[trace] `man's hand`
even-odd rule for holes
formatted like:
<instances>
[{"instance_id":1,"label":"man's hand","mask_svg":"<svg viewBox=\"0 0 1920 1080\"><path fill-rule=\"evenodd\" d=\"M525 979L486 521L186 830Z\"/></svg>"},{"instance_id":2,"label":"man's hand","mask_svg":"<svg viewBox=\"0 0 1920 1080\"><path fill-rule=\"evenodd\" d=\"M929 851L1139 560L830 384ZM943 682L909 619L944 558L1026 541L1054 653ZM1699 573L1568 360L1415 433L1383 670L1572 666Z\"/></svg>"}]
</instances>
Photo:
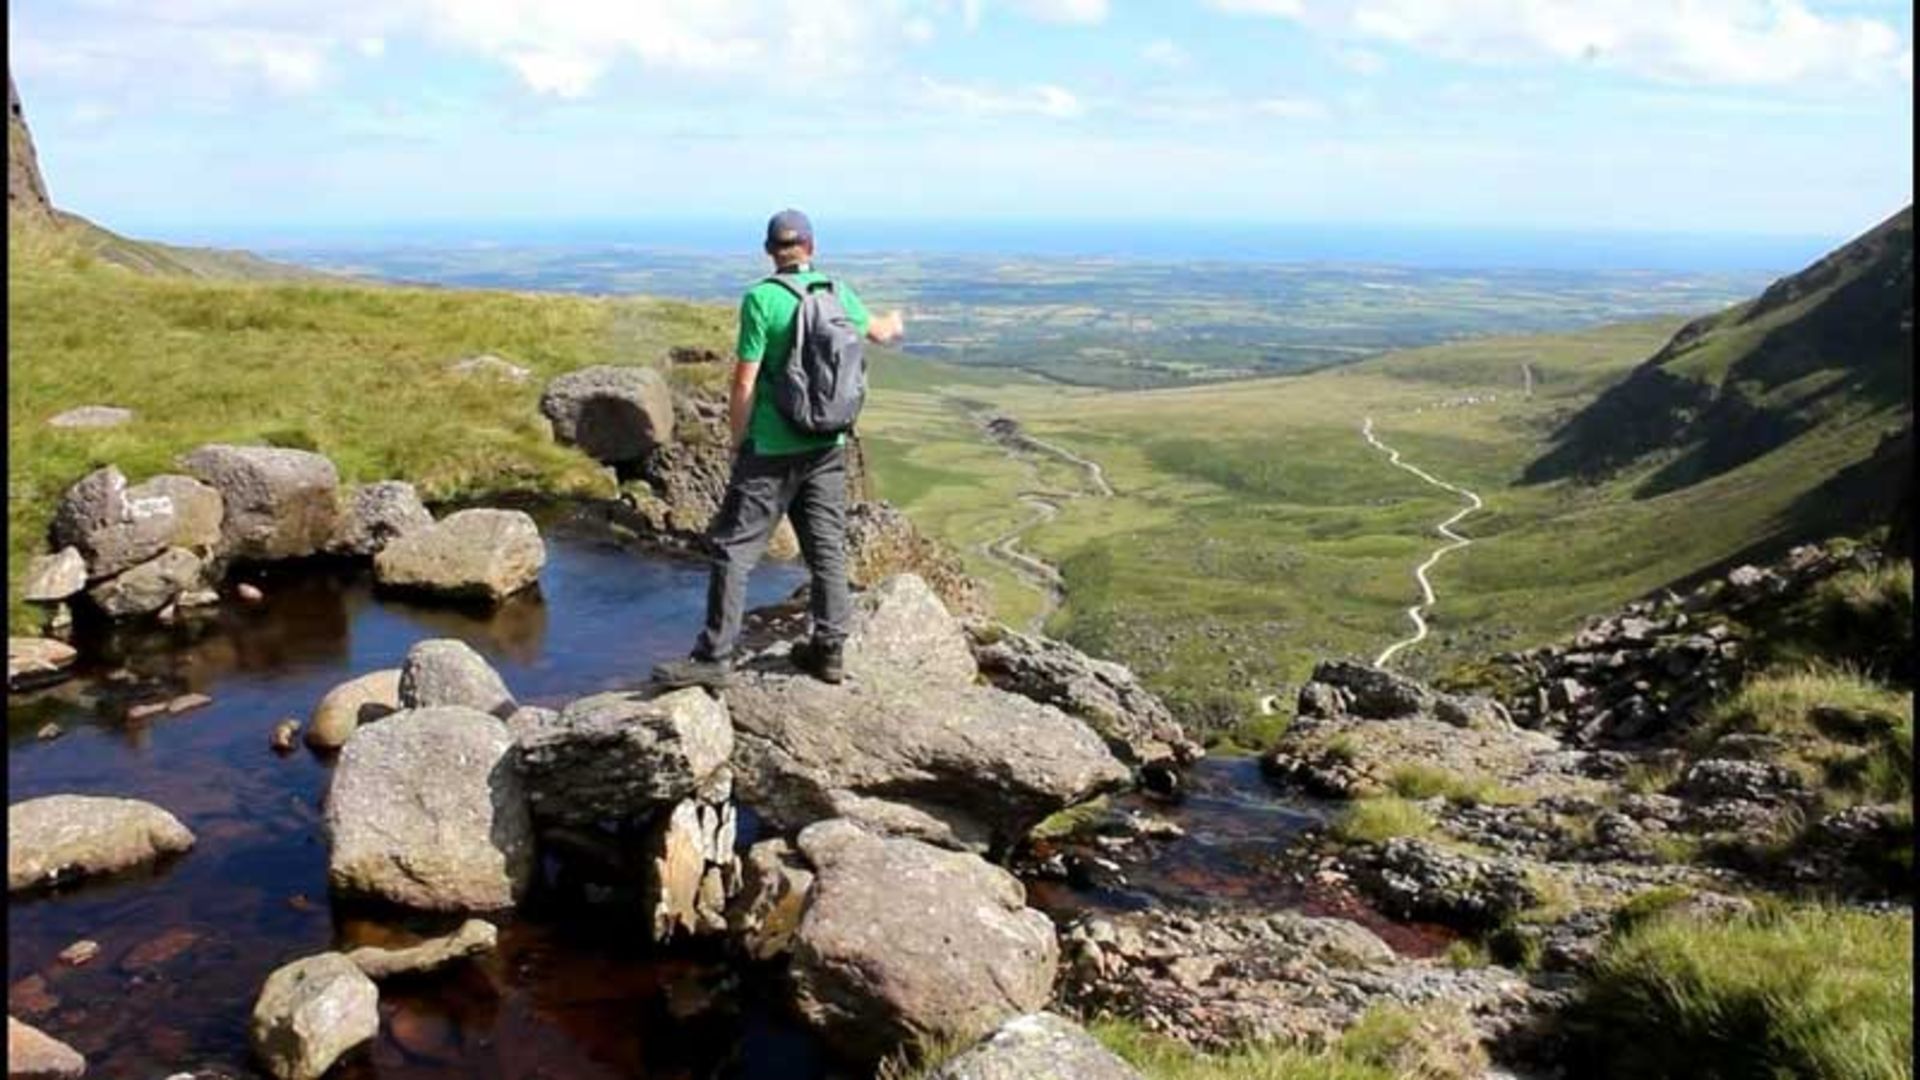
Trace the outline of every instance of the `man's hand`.
<instances>
[{"instance_id":1,"label":"man's hand","mask_svg":"<svg viewBox=\"0 0 1920 1080\"><path fill-rule=\"evenodd\" d=\"M900 310L896 309L881 316L870 320L867 336L870 340L878 344L891 344L904 336L905 330L904 316Z\"/></svg>"},{"instance_id":2,"label":"man's hand","mask_svg":"<svg viewBox=\"0 0 1920 1080\"><path fill-rule=\"evenodd\" d=\"M742 359L735 364L729 403L729 423L733 449L738 450L746 437L757 376L760 366L758 362L752 362Z\"/></svg>"}]
</instances>

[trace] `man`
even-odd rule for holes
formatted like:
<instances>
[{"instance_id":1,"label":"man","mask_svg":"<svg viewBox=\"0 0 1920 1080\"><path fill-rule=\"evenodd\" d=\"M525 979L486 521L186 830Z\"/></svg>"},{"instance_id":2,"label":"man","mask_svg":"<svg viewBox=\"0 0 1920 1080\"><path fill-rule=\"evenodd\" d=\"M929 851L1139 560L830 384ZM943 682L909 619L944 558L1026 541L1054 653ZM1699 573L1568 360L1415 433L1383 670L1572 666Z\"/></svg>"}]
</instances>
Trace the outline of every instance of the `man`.
<instances>
[{"instance_id":1,"label":"man","mask_svg":"<svg viewBox=\"0 0 1920 1080\"><path fill-rule=\"evenodd\" d=\"M773 262L776 278L757 283L743 297L729 410L731 433L736 455L725 499L707 534L714 560L708 591L705 626L689 658L656 666L654 680L669 686L725 686L742 622L747 579L783 514L791 519L810 573L811 640L795 648L794 659L804 670L830 683L844 679L843 647L850 604L845 543L847 456L844 433L812 434L798 429L776 406L772 387L791 357L800 301L795 291L828 279L813 268L814 236L807 215L789 208L768 221L764 249ZM897 310L873 319L852 288L835 281L833 288L850 321L867 340L885 345L904 334L904 319Z\"/></svg>"}]
</instances>

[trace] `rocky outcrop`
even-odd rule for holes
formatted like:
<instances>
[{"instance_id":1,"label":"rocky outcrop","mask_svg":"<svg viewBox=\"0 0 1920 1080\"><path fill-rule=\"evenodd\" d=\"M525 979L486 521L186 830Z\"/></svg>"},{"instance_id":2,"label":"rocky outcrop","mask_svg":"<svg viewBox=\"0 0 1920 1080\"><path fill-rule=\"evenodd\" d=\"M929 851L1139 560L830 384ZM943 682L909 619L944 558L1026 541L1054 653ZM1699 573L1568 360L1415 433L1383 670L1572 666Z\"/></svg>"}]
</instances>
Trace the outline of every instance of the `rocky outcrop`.
<instances>
[{"instance_id":1,"label":"rocky outcrop","mask_svg":"<svg viewBox=\"0 0 1920 1080\"><path fill-rule=\"evenodd\" d=\"M727 768L735 744L726 706L701 689L691 688L651 697L635 692L606 693L576 700L557 713L531 713L514 723L520 765L536 820L552 824L643 823L664 807L714 788L718 773Z\"/></svg>"},{"instance_id":2,"label":"rocky outcrop","mask_svg":"<svg viewBox=\"0 0 1920 1080\"><path fill-rule=\"evenodd\" d=\"M319 1080L342 1056L377 1036L379 1024L377 985L349 959L334 951L287 963L269 974L255 1005L250 1024L251 1043L258 1061L278 1080Z\"/></svg>"},{"instance_id":3,"label":"rocky outcrop","mask_svg":"<svg viewBox=\"0 0 1920 1080\"><path fill-rule=\"evenodd\" d=\"M468 919L452 934L427 940L414 945L398 948L363 946L347 952L346 958L370 978L377 981L401 975L430 973L463 959L492 952L497 948L498 932L492 923L479 919Z\"/></svg>"},{"instance_id":4,"label":"rocky outcrop","mask_svg":"<svg viewBox=\"0 0 1920 1080\"><path fill-rule=\"evenodd\" d=\"M8 807L8 892L62 883L80 877L129 870L190 849L195 841L191 832L166 810L146 802L130 799L63 794L30 799Z\"/></svg>"},{"instance_id":5,"label":"rocky outcrop","mask_svg":"<svg viewBox=\"0 0 1920 1080\"><path fill-rule=\"evenodd\" d=\"M567 373L550 382L540 401L540 411L550 421L555 439L565 445L576 446L603 463L615 465L638 463L655 447L672 441L674 432L674 403L671 389L659 373L648 368L621 366L595 366Z\"/></svg>"},{"instance_id":6,"label":"rocky outcrop","mask_svg":"<svg viewBox=\"0 0 1920 1080\"><path fill-rule=\"evenodd\" d=\"M678 937L719 934L727 929L726 912L729 896L737 888L738 870L734 847L737 826L734 807L723 799L713 802L688 798L676 804L655 823L646 839L647 862L642 884L642 910L650 920L654 941L668 941Z\"/></svg>"},{"instance_id":7,"label":"rocky outcrop","mask_svg":"<svg viewBox=\"0 0 1920 1080\"><path fill-rule=\"evenodd\" d=\"M997 688L1058 708L1087 722L1123 762L1137 766L1155 762L1187 763L1203 755L1203 747L1188 737L1163 702L1139 683L1137 677L1123 665L1090 657L1063 642L1017 632L1002 625L977 624L969 628L974 658L982 675Z\"/></svg>"},{"instance_id":8,"label":"rocky outcrop","mask_svg":"<svg viewBox=\"0 0 1920 1080\"><path fill-rule=\"evenodd\" d=\"M1030 1013L1008 1020L984 1040L934 1069L928 1080L1139 1080L1142 1075L1076 1024L1052 1013Z\"/></svg>"},{"instance_id":9,"label":"rocky outcrop","mask_svg":"<svg viewBox=\"0 0 1920 1080\"><path fill-rule=\"evenodd\" d=\"M70 1046L9 1015L7 1045L7 1073L9 1080L73 1080L86 1074L86 1059Z\"/></svg>"},{"instance_id":10,"label":"rocky outcrop","mask_svg":"<svg viewBox=\"0 0 1920 1080\"><path fill-rule=\"evenodd\" d=\"M399 590L422 592L448 598L497 602L535 583L546 558L545 545L532 518L520 510L470 509L457 512L432 525L413 530L391 540L375 557L375 575L379 585Z\"/></svg>"},{"instance_id":11,"label":"rocky outcrop","mask_svg":"<svg viewBox=\"0 0 1920 1080\"><path fill-rule=\"evenodd\" d=\"M1540 896L1528 879L1525 867L1518 860L1479 857L1447 851L1428 841L1403 837L1387 840L1375 854L1362 880L1384 911L1400 919L1431 921L1468 929L1488 929L1539 902Z\"/></svg>"},{"instance_id":12,"label":"rocky outcrop","mask_svg":"<svg viewBox=\"0 0 1920 1080\"><path fill-rule=\"evenodd\" d=\"M1153 910L1116 916L1085 916L1065 933L1061 999L1081 1010L1127 1017L1160 1034L1211 1050L1247 1043L1331 1042L1376 1002L1418 1006L1445 1000L1470 1015L1479 1039L1494 1041L1529 1022L1542 999L1521 975L1496 967L1457 969L1443 963L1400 959L1379 936L1345 919L1307 917L1291 913L1222 912L1202 918L1182 912Z\"/></svg>"},{"instance_id":13,"label":"rocky outcrop","mask_svg":"<svg viewBox=\"0 0 1920 1080\"><path fill-rule=\"evenodd\" d=\"M400 672L397 689L401 707L408 709L424 709L451 706L463 707L504 719L517 709L517 703L501 677L472 646L455 639L428 639L410 647Z\"/></svg>"},{"instance_id":14,"label":"rocky outcrop","mask_svg":"<svg viewBox=\"0 0 1920 1080\"><path fill-rule=\"evenodd\" d=\"M487 911L512 907L523 894L533 869L534 842L524 789L511 754L512 740L504 723L488 714L460 706L404 711L356 732L341 751L326 799L324 817L330 841L329 880L342 893L380 898L404 906L433 911Z\"/></svg>"},{"instance_id":15,"label":"rocky outcrop","mask_svg":"<svg viewBox=\"0 0 1920 1080\"><path fill-rule=\"evenodd\" d=\"M10 691L23 691L63 680L78 660L78 653L72 646L54 639L9 636L7 651L7 686Z\"/></svg>"},{"instance_id":16,"label":"rocky outcrop","mask_svg":"<svg viewBox=\"0 0 1920 1080\"><path fill-rule=\"evenodd\" d=\"M14 81L9 73L9 94L8 209L10 222L17 217L24 221L51 222L55 215L38 164L34 145Z\"/></svg>"},{"instance_id":17,"label":"rocky outcrop","mask_svg":"<svg viewBox=\"0 0 1920 1080\"><path fill-rule=\"evenodd\" d=\"M321 553L333 535L338 519L338 474L333 463L321 454L286 448L214 444L202 447L180 459L184 469L219 492L225 506L220 555L240 561L267 561L306 557Z\"/></svg>"},{"instance_id":18,"label":"rocky outcrop","mask_svg":"<svg viewBox=\"0 0 1920 1080\"><path fill-rule=\"evenodd\" d=\"M201 558L188 549L173 547L152 558L92 587L87 594L95 606L109 617L122 618L157 614L185 594L201 592L206 588L207 570Z\"/></svg>"},{"instance_id":19,"label":"rocky outcrop","mask_svg":"<svg viewBox=\"0 0 1920 1080\"><path fill-rule=\"evenodd\" d=\"M797 844L817 874L811 897L793 940L791 971L800 1013L827 1041L848 1055L873 1061L909 1043L975 1039L1013 1016L1041 1009L1051 997L1057 951L1052 925L1044 915L1025 907L1024 890L1013 876L971 855L940 850L916 841L876 837L843 820L813 824L801 833Z\"/></svg>"},{"instance_id":20,"label":"rocky outcrop","mask_svg":"<svg viewBox=\"0 0 1920 1080\"><path fill-rule=\"evenodd\" d=\"M876 583L858 595L845 646L847 668L851 677L878 680L906 678L918 683L963 685L973 682L978 672L967 634L927 583L915 574L901 574Z\"/></svg>"},{"instance_id":21,"label":"rocky outcrop","mask_svg":"<svg viewBox=\"0 0 1920 1080\"><path fill-rule=\"evenodd\" d=\"M958 557L943 545L920 531L904 513L886 502L860 501L848 508L847 523L849 578L857 588L868 588L896 575L912 574L927 582L950 612L964 619L985 619L991 612L991 601L985 584L967 573Z\"/></svg>"},{"instance_id":22,"label":"rocky outcrop","mask_svg":"<svg viewBox=\"0 0 1920 1080\"><path fill-rule=\"evenodd\" d=\"M355 487L346 499L344 509L327 549L332 553L352 557L372 557L394 539L433 524L433 517L421 501L413 485L402 481L384 481Z\"/></svg>"},{"instance_id":23,"label":"rocky outcrop","mask_svg":"<svg viewBox=\"0 0 1920 1080\"><path fill-rule=\"evenodd\" d=\"M330 690L316 706L304 735L307 745L319 750L335 750L343 746L360 726L400 710L400 669L388 669L359 676Z\"/></svg>"}]
</instances>

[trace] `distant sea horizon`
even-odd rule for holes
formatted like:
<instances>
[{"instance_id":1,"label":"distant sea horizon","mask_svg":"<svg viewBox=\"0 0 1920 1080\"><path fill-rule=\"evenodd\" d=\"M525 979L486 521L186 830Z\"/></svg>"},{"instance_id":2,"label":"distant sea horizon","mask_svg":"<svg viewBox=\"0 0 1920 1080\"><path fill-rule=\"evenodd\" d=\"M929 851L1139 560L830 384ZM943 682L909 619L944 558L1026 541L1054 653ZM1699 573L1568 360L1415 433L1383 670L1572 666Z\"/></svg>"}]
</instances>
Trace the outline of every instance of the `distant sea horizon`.
<instances>
[{"instance_id":1,"label":"distant sea horizon","mask_svg":"<svg viewBox=\"0 0 1920 1080\"><path fill-rule=\"evenodd\" d=\"M1801 268L1849 239L1833 236L1377 225L1136 221L1021 221L841 220L815 215L822 255L995 255L1013 258L1070 258L1397 265L1425 269L1507 269L1597 271L1789 272ZM442 249L497 247L623 247L667 253L724 254L756 250L760 221L675 220L425 223L295 227L233 226L124 229L134 235L185 245L242 248L270 256L277 251L337 252L414 247Z\"/></svg>"}]
</instances>

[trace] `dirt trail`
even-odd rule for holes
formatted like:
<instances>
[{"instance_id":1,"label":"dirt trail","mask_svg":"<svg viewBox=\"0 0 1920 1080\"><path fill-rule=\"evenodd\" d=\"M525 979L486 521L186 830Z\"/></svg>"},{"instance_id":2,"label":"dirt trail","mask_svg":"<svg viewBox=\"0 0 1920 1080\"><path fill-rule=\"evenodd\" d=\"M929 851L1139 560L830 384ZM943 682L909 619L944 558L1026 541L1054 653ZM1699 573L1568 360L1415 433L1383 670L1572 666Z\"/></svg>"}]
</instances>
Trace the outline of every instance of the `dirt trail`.
<instances>
[{"instance_id":1,"label":"dirt trail","mask_svg":"<svg viewBox=\"0 0 1920 1080\"><path fill-rule=\"evenodd\" d=\"M1009 568L1020 580L1047 598L1045 605L1030 622L1027 630L1037 633L1066 600L1064 581L1056 567L1019 546L1022 539L1031 531L1054 520L1068 501L1084 497L1110 498L1115 494L1100 464L1064 448L1031 436L1013 419L986 407L963 403L983 432L1010 456L1027 467L1038 484L1041 479L1036 457L1049 456L1069 464L1083 473L1085 491L1036 490L1021 493L1020 500L1035 511L1028 520L979 547L980 552Z\"/></svg>"},{"instance_id":2,"label":"dirt trail","mask_svg":"<svg viewBox=\"0 0 1920 1080\"><path fill-rule=\"evenodd\" d=\"M1422 591L1423 601L1406 609L1407 616L1416 628L1413 634L1388 646L1374 661L1375 667L1384 667L1396 653L1425 639L1429 631L1423 614L1436 603L1437 598L1428 576L1430 570L1448 553L1468 546L1474 541L1453 531L1452 527L1484 506L1483 500L1474 492L1439 479L1412 464L1402 461L1400 453L1379 440L1373 433L1373 417L1367 416L1361 431L1370 445L1387 453L1391 464L1415 475L1429 484L1462 496L1469 504L1437 525L1436 531L1449 542L1436 549L1413 573Z\"/></svg>"}]
</instances>

